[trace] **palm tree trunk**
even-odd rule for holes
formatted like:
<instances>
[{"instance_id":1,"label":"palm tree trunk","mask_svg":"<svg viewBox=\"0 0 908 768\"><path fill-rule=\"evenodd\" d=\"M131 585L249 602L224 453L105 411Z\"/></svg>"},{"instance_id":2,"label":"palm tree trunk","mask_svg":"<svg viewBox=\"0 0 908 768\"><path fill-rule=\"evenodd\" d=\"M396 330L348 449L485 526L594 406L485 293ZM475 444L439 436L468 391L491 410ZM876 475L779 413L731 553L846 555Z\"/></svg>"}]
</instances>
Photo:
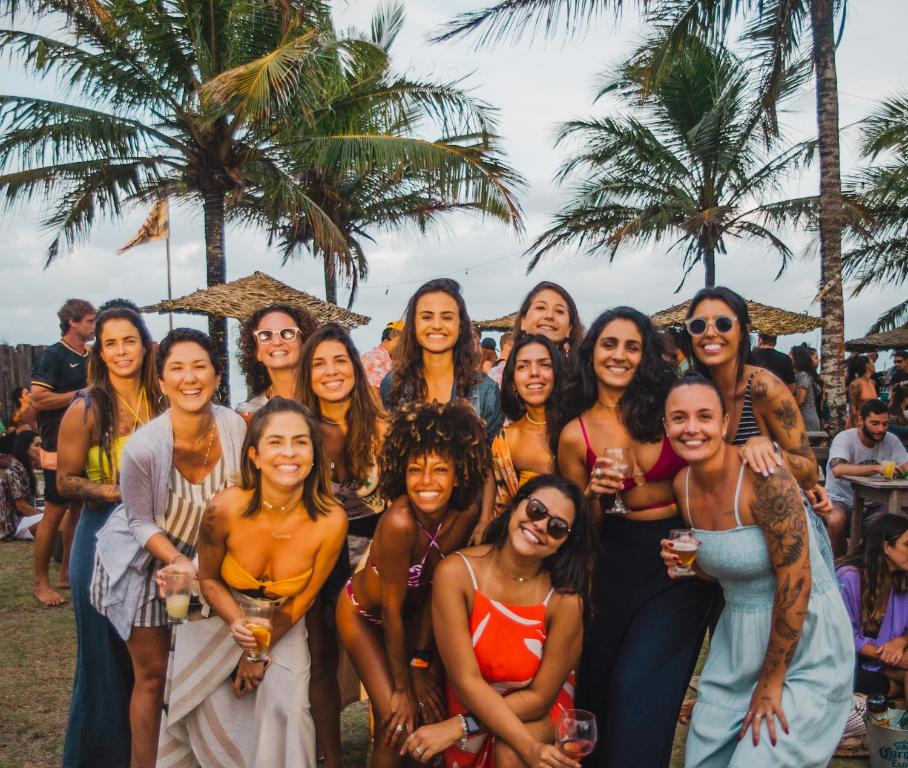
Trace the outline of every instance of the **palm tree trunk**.
<instances>
[{"instance_id":1,"label":"palm tree trunk","mask_svg":"<svg viewBox=\"0 0 908 768\"><path fill-rule=\"evenodd\" d=\"M206 269L207 287L225 283L226 271L224 244L224 228L225 206L224 192L217 190L207 190L204 194L204 228L206 247ZM229 405L230 399L227 321L226 317L209 316L209 334L219 357L222 374L218 397L221 403Z\"/></svg>"},{"instance_id":2,"label":"palm tree trunk","mask_svg":"<svg viewBox=\"0 0 908 768\"><path fill-rule=\"evenodd\" d=\"M715 249L711 246L704 246L701 250L701 257L704 264L705 272L705 287L710 288L715 286Z\"/></svg>"},{"instance_id":3,"label":"palm tree trunk","mask_svg":"<svg viewBox=\"0 0 908 768\"><path fill-rule=\"evenodd\" d=\"M819 223L821 262L822 373L824 389L831 414L831 427L835 433L844 428L846 405L844 359L844 307L842 277L841 239L843 219L840 171L839 125L835 52L834 10L835 0L811 0L811 13L814 64L816 71L818 138L820 168L820 190Z\"/></svg>"},{"instance_id":4,"label":"palm tree trunk","mask_svg":"<svg viewBox=\"0 0 908 768\"><path fill-rule=\"evenodd\" d=\"M337 287L336 264L334 258L326 254L323 255L324 263L325 291L326 301L337 305Z\"/></svg>"}]
</instances>

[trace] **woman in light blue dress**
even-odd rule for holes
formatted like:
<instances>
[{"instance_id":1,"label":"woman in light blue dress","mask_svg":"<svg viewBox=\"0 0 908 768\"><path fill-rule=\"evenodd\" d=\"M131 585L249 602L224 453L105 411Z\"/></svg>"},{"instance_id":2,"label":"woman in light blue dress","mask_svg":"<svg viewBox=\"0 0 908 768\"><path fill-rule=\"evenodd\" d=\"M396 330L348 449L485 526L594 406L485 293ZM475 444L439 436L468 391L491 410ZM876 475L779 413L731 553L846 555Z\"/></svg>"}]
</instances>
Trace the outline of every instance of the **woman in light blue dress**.
<instances>
[{"instance_id":1,"label":"woman in light blue dress","mask_svg":"<svg viewBox=\"0 0 908 768\"><path fill-rule=\"evenodd\" d=\"M719 580L726 604L711 641L708 658L703 669L686 748L686 768L825 768L841 737L852 700L853 651L849 619L836 584L824 562L795 480L783 465L766 475L746 471L737 448L724 442L728 417L715 384L696 374L676 381L666 401L666 431L676 453L690 465L675 478L675 494L695 538L701 542L695 566L698 576ZM662 555L672 575L678 563L668 540L663 540Z\"/></svg>"}]
</instances>

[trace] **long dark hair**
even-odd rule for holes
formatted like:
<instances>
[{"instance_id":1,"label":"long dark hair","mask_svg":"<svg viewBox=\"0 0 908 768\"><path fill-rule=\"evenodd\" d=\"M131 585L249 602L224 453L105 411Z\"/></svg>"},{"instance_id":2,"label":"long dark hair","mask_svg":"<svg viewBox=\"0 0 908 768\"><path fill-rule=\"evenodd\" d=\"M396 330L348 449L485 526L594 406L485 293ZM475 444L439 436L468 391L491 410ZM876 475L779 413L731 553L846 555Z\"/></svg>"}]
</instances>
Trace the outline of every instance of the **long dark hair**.
<instances>
[{"instance_id":1,"label":"long dark hair","mask_svg":"<svg viewBox=\"0 0 908 768\"><path fill-rule=\"evenodd\" d=\"M13 443L12 452L13 457L23 465L26 470L31 494L33 497L37 496L37 483L34 468L29 454L29 450L36 437L39 437L38 433L30 430L23 430L17 432Z\"/></svg>"},{"instance_id":2,"label":"long dark hair","mask_svg":"<svg viewBox=\"0 0 908 768\"><path fill-rule=\"evenodd\" d=\"M375 453L377 438L377 422L383 414L372 391L358 352L349 335L341 326L331 323L316 330L306 342L301 354L298 380L298 398L317 418L322 415L319 400L312 388L312 359L319 344L325 341L334 341L343 345L352 363L354 372L354 386L350 396L350 405L346 415L347 429L343 450L344 462L348 486L359 487L366 480L376 460Z\"/></svg>"},{"instance_id":3,"label":"long dark hair","mask_svg":"<svg viewBox=\"0 0 908 768\"><path fill-rule=\"evenodd\" d=\"M743 378L751 347L751 342L749 332L750 321L749 312L746 301L736 292L726 287L719 286L702 289L696 293L691 301L686 315L686 319L696 316L696 309L701 302L711 299L721 301L728 305L737 319L739 342L736 370L736 378L739 382ZM684 337L686 353L697 371L708 378L711 378L709 368L699 360L694 352L694 346L691 338L685 329Z\"/></svg>"},{"instance_id":4,"label":"long dark hair","mask_svg":"<svg viewBox=\"0 0 908 768\"><path fill-rule=\"evenodd\" d=\"M256 466L249 454L249 448L254 446L258 452L258 445L271 417L280 413L294 413L303 417L309 427L314 462L304 481L302 500L310 519L315 520L319 514L328 514L338 505L332 492L330 469L323 437L314 418L308 408L293 400L281 397L272 397L253 417L245 436L241 456L241 488L253 491L249 504L242 516L251 517L259 512L262 500L261 489L261 472Z\"/></svg>"},{"instance_id":5,"label":"long dark hair","mask_svg":"<svg viewBox=\"0 0 908 768\"><path fill-rule=\"evenodd\" d=\"M562 422L561 411L561 389L564 385L564 376L565 364L559 350L551 340L540 334L525 334L514 344L503 370L501 382L501 403L504 414L512 421L518 420L526 413L526 409L517 391L514 381L514 375L518 354L521 349L532 344L542 345L548 352L552 361L553 383L553 390L545 404L547 439L553 456L557 456L557 444L559 433L559 426Z\"/></svg>"},{"instance_id":6,"label":"long dark hair","mask_svg":"<svg viewBox=\"0 0 908 768\"><path fill-rule=\"evenodd\" d=\"M848 386L854 381L862 376L866 373L869 359L866 355L854 355L846 361L846 386Z\"/></svg>"},{"instance_id":7,"label":"long dark hair","mask_svg":"<svg viewBox=\"0 0 908 768\"><path fill-rule=\"evenodd\" d=\"M904 594L908 589L908 572L902 571L890 572L888 561L883 551L883 544L888 543L891 547L908 529L908 519L901 515L883 514L873 521L868 527L865 541L855 553L840 559L836 563L836 567L851 566L857 568L861 575L861 621L862 633L876 638L883 620L888 601L890 590L895 589L896 594Z\"/></svg>"},{"instance_id":8,"label":"long dark hair","mask_svg":"<svg viewBox=\"0 0 908 768\"><path fill-rule=\"evenodd\" d=\"M532 288L524 298L516 315L513 328L513 339L518 340L527 333L521 329L521 324L537 294L544 290L550 290L561 296L567 306L571 328L568 336L560 345L560 351L565 358L574 353L583 336L583 329L575 302L566 289L554 282L542 281Z\"/></svg>"},{"instance_id":9,"label":"long dark hair","mask_svg":"<svg viewBox=\"0 0 908 768\"><path fill-rule=\"evenodd\" d=\"M515 509L525 500L542 488L550 487L558 491L571 501L575 510L575 517L570 533L556 552L543 560L542 569L548 572L553 586L559 593L578 594L582 598L585 617L588 611L588 598L587 589L592 553L592 529L589 510L581 489L572 481L555 474L544 474L535 477L520 487L511 501L498 517L489 524L485 534L485 542L500 550L507 539L510 518Z\"/></svg>"},{"instance_id":10,"label":"long dark hair","mask_svg":"<svg viewBox=\"0 0 908 768\"><path fill-rule=\"evenodd\" d=\"M604 328L613 321L620 319L630 321L637 327L642 339L642 357L633 379L621 398L620 411L622 422L634 439L640 442L655 442L663 438L662 414L667 393L676 376L674 366L665 359L665 343L649 318L632 307L621 306L606 311L598 316L581 341L574 358L570 376L564 390L562 401L564 405L563 419L566 423L594 405L598 397L598 382L592 363L593 350Z\"/></svg>"},{"instance_id":11,"label":"long dark hair","mask_svg":"<svg viewBox=\"0 0 908 768\"><path fill-rule=\"evenodd\" d=\"M108 368L102 357L104 327L112 320L123 320L131 324L139 335L144 352L140 373L141 386L144 390L149 410L149 419L159 413L162 400L156 366L153 340L141 316L127 307L116 306L98 313L95 323L95 341L89 354L87 377L88 386L85 399L85 408L93 408L98 428L98 447L100 451L100 466L110 468L111 482L117 483L117 468L113 460L113 444L119 430L118 416L119 410L116 404L116 395L111 384Z\"/></svg>"},{"instance_id":12,"label":"long dark hair","mask_svg":"<svg viewBox=\"0 0 908 768\"><path fill-rule=\"evenodd\" d=\"M448 278L438 278L423 284L409 300L405 316L405 326L400 340L393 354L394 365L390 395L390 404L394 407L410 400L424 400L427 395L427 387L423 373L423 351L416 338L416 310L419 299L428 294L439 292L449 295L457 304L459 317L459 335L452 351L454 360L454 384L458 397L468 399L481 375L477 371L479 364L479 350L474 338L472 325L458 282Z\"/></svg>"},{"instance_id":13,"label":"long dark hair","mask_svg":"<svg viewBox=\"0 0 908 768\"><path fill-rule=\"evenodd\" d=\"M301 332L301 342L305 343L318 326L316 319L306 309L285 304L276 303L259 308L242 322L238 340L239 362L240 368L245 378L250 395L254 396L266 391L271 383L267 368L257 358L257 344L254 333L261 319L272 313L283 313L292 318Z\"/></svg>"}]
</instances>

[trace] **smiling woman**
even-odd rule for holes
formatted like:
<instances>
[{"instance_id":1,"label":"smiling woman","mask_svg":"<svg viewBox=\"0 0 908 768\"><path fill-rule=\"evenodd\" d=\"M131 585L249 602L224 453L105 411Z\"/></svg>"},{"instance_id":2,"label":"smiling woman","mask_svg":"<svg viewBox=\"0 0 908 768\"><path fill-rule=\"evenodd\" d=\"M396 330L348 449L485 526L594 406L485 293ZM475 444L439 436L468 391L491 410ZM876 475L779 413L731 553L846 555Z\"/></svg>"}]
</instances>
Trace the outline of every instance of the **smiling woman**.
<instances>
[{"instance_id":1,"label":"smiling woman","mask_svg":"<svg viewBox=\"0 0 908 768\"><path fill-rule=\"evenodd\" d=\"M566 359L576 350L583 336L583 330L576 305L570 294L561 286L555 283L544 281L536 285L525 297L515 317L514 326L514 334L515 340L526 334L540 334L550 339L558 348Z\"/></svg>"}]
</instances>

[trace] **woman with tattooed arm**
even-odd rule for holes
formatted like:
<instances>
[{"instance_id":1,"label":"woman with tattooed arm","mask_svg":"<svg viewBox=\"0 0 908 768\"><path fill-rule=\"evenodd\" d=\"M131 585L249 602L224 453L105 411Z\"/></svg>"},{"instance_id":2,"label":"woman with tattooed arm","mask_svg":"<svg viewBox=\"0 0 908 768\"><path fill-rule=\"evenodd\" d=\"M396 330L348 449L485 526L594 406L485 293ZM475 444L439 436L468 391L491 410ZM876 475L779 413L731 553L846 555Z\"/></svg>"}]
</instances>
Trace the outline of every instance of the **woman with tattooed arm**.
<instances>
[{"instance_id":1,"label":"woman with tattooed arm","mask_svg":"<svg viewBox=\"0 0 908 768\"><path fill-rule=\"evenodd\" d=\"M782 465L773 473L746 472L742 451L724 440L730 419L716 385L697 374L676 381L664 406L666 431L674 451L689 464L674 479L674 491L684 518L701 544L695 566L698 576L719 580L726 604L712 637L686 744L686 768L722 768L738 766L825 768L840 739L851 704L853 661L851 626L835 581L823 563L815 533L791 472ZM662 556L671 576L679 562L667 539L662 541Z\"/></svg>"}]
</instances>

